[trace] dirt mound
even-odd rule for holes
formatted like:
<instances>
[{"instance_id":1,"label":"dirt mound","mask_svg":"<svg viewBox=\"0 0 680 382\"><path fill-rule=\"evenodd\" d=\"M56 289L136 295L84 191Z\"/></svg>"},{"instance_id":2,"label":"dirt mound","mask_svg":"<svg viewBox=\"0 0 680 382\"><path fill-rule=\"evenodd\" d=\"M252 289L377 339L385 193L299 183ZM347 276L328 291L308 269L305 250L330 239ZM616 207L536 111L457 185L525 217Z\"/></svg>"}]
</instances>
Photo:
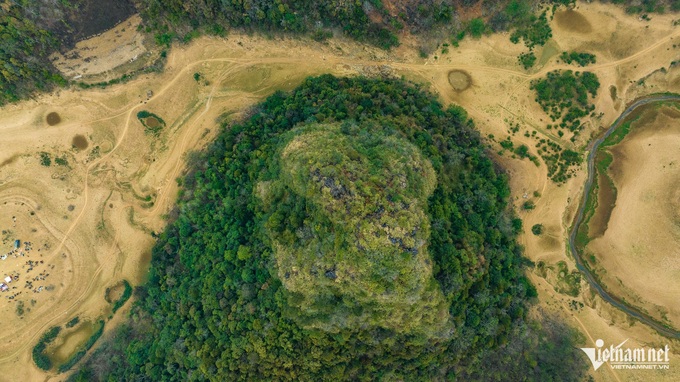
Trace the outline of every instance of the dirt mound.
<instances>
[{"instance_id":1,"label":"dirt mound","mask_svg":"<svg viewBox=\"0 0 680 382\"><path fill-rule=\"evenodd\" d=\"M87 148L89 144L87 139L85 136L81 135L75 135L72 139L72 146L78 149L79 150L83 150Z\"/></svg>"},{"instance_id":2,"label":"dirt mound","mask_svg":"<svg viewBox=\"0 0 680 382\"><path fill-rule=\"evenodd\" d=\"M55 112L50 112L46 117L46 121L49 126L54 126L60 123L61 122L61 118L59 114Z\"/></svg>"},{"instance_id":3,"label":"dirt mound","mask_svg":"<svg viewBox=\"0 0 680 382\"><path fill-rule=\"evenodd\" d=\"M467 89L471 86L472 80L471 76L467 72L460 70L453 70L449 72L448 77L449 82L453 89L457 91L463 91Z\"/></svg>"}]
</instances>

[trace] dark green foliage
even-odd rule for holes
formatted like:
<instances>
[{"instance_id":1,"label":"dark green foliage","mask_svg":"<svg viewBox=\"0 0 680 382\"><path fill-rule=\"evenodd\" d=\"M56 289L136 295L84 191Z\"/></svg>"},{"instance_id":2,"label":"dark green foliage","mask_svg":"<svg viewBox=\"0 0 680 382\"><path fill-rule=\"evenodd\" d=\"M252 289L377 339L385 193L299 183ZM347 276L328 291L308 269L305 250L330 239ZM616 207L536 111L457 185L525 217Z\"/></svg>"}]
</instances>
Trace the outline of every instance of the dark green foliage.
<instances>
[{"instance_id":1,"label":"dark green foliage","mask_svg":"<svg viewBox=\"0 0 680 382\"><path fill-rule=\"evenodd\" d=\"M559 56L565 63L570 64L574 62L578 64L579 66L583 67L592 64L596 63L596 59L595 55L588 53L581 53L573 51L569 53L565 51Z\"/></svg>"},{"instance_id":2,"label":"dark green foliage","mask_svg":"<svg viewBox=\"0 0 680 382\"><path fill-rule=\"evenodd\" d=\"M55 157L54 161L56 165L58 165L68 167L68 161L65 155L61 157Z\"/></svg>"},{"instance_id":3,"label":"dark green foliage","mask_svg":"<svg viewBox=\"0 0 680 382\"><path fill-rule=\"evenodd\" d=\"M294 33L308 33L318 23L342 28L344 33L361 41L367 41L386 49L398 45L397 36L385 26L373 23L366 14L361 2L345 2L334 0L314 1L310 0L272 1L229 1L209 0L198 2L187 2L183 0L145 0L140 8L142 16L155 32L157 44L168 46L173 39L178 36L182 38L196 29L203 27L207 30L213 30L215 25L224 25L252 30L258 30ZM439 17L446 18L446 11L440 11ZM379 0L376 4L383 7ZM315 36L323 37L326 33Z\"/></svg>"},{"instance_id":4,"label":"dark green foliage","mask_svg":"<svg viewBox=\"0 0 680 382\"><path fill-rule=\"evenodd\" d=\"M589 103L589 97L595 97L600 84L595 74L590 72L574 72L570 70L562 71L557 70L548 73L545 78L532 81L530 86L536 93L536 100L553 121L562 120L561 126L565 127L574 132L581 129L580 118L584 117L594 110L594 105Z\"/></svg>"},{"instance_id":5,"label":"dark green foliage","mask_svg":"<svg viewBox=\"0 0 680 382\"><path fill-rule=\"evenodd\" d=\"M316 380L441 380L458 376L484 380L502 378L509 368L532 380L556 379L577 380L584 374L584 364L573 360L550 376L537 367L511 367L519 359L534 365L540 357L532 343L537 337L524 323L526 297L536 294L520 270L520 249L514 238L522 223L507 212L508 188L505 177L498 174L485 154L483 145L462 108L445 108L418 87L395 80L341 79L327 75L307 80L292 93L276 93L259 106L248 120L225 129L202 157L195 158L184 180L179 204L166 231L161 234L154 249L149 281L140 292L132 321L122 327L114 342L105 344L72 380ZM296 230L305 220L318 219L312 204L298 203L293 193L278 194L286 202L273 211L264 211L260 193L278 173L275 153L293 127L301 123L339 123L342 134L354 134L369 146L374 132L388 133L410 142L431 162L438 181L426 207L431 231L428 246L433 266L433 276L449 304L448 315L454 329L439 340L386 328L352 326L336 331L304 329L295 321L295 295L289 292L278 277L264 218L296 236L305 237L305 232ZM484 359L509 352L515 355L500 363L490 364ZM353 303L339 295L324 302L330 307Z\"/></svg>"},{"instance_id":6,"label":"dark green foliage","mask_svg":"<svg viewBox=\"0 0 680 382\"><path fill-rule=\"evenodd\" d=\"M0 106L28 96L38 90L49 90L54 84L65 85L65 80L56 73L49 60L48 55L59 45L48 31L40 27L27 17L24 6L11 1L0 10Z\"/></svg>"},{"instance_id":7,"label":"dark green foliage","mask_svg":"<svg viewBox=\"0 0 680 382\"><path fill-rule=\"evenodd\" d=\"M525 158L530 156L528 149L528 148L526 145L522 144L515 149L514 152L516 154L521 158Z\"/></svg>"},{"instance_id":8,"label":"dark green foliage","mask_svg":"<svg viewBox=\"0 0 680 382\"><path fill-rule=\"evenodd\" d=\"M487 33L488 29L484 21L480 18L476 18L469 21L467 28L466 29L471 36L476 39L480 38L483 34Z\"/></svg>"},{"instance_id":9,"label":"dark green foliage","mask_svg":"<svg viewBox=\"0 0 680 382\"><path fill-rule=\"evenodd\" d=\"M165 126L166 125L164 120L158 116L145 110L137 112L137 117L144 127L145 134L157 137L161 134L160 133Z\"/></svg>"},{"instance_id":10,"label":"dark green foliage","mask_svg":"<svg viewBox=\"0 0 680 382\"><path fill-rule=\"evenodd\" d=\"M127 280L123 280L124 291L123 292L120 299L115 302L112 308L112 313L114 313L115 314L118 309L123 306L132 295L133 289L129 282Z\"/></svg>"},{"instance_id":11,"label":"dark green foliage","mask_svg":"<svg viewBox=\"0 0 680 382\"><path fill-rule=\"evenodd\" d=\"M78 316L75 317L69 321L67 323L65 326L67 328L69 328L73 327L79 323L80 321Z\"/></svg>"},{"instance_id":12,"label":"dark green foliage","mask_svg":"<svg viewBox=\"0 0 680 382\"><path fill-rule=\"evenodd\" d=\"M525 201L522 206L522 209L525 210L532 210L535 208L535 204L534 202L529 200L530 201Z\"/></svg>"},{"instance_id":13,"label":"dark green foliage","mask_svg":"<svg viewBox=\"0 0 680 382\"><path fill-rule=\"evenodd\" d=\"M50 166L52 162L49 153L45 152L40 152L40 164L43 166L49 167Z\"/></svg>"},{"instance_id":14,"label":"dark green foliage","mask_svg":"<svg viewBox=\"0 0 680 382\"><path fill-rule=\"evenodd\" d=\"M61 331L61 326L58 326L53 327L45 333L34 347L32 353L34 361L39 368L46 371L52 369L52 363L48 356L44 352L46 346L54 340Z\"/></svg>"},{"instance_id":15,"label":"dark green foliage","mask_svg":"<svg viewBox=\"0 0 680 382\"><path fill-rule=\"evenodd\" d=\"M543 46L552 36L552 31L548 23L546 14L545 12L540 15L536 16L531 13L526 14L521 17L527 17L522 19L521 24L517 25L515 31L511 34L510 39L513 43L518 43L521 39L529 49L533 49L536 46Z\"/></svg>"},{"instance_id":16,"label":"dark green foliage","mask_svg":"<svg viewBox=\"0 0 680 382\"><path fill-rule=\"evenodd\" d=\"M546 163L548 170L548 175L554 182L559 183L566 182L574 173L576 168L582 161L581 154L569 149L564 149L558 144L551 141L546 142L538 145L540 155Z\"/></svg>"},{"instance_id":17,"label":"dark green foliage","mask_svg":"<svg viewBox=\"0 0 680 382\"><path fill-rule=\"evenodd\" d=\"M534 235L538 236L542 234L544 228L542 224L536 224L532 226L531 230Z\"/></svg>"},{"instance_id":18,"label":"dark green foliage","mask_svg":"<svg viewBox=\"0 0 680 382\"><path fill-rule=\"evenodd\" d=\"M536 57L533 51L529 51L531 52L526 52L521 54L518 58L519 63L521 64L524 69L529 69L534 66L535 63L537 58Z\"/></svg>"},{"instance_id":19,"label":"dark green foliage","mask_svg":"<svg viewBox=\"0 0 680 382\"><path fill-rule=\"evenodd\" d=\"M72 355L61 365L58 368L58 372L61 373L65 372L69 370L85 356L88 350L92 348L92 347L101 336L103 333L105 322L101 319L97 324L98 328L90 337L86 343Z\"/></svg>"}]
</instances>

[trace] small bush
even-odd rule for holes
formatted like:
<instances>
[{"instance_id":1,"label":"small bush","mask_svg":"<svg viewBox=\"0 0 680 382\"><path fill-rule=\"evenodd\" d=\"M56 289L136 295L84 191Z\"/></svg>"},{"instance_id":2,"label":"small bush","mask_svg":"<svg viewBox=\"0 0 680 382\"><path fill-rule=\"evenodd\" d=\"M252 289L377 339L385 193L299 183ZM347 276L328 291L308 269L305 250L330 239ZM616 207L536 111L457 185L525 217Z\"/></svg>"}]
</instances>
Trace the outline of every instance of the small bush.
<instances>
[{"instance_id":1,"label":"small bush","mask_svg":"<svg viewBox=\"0 0 680 382\"><path fill-rule=\"evenodd\" d=\"M123 280L124 288L125 288L123 293L120 299L114 303L113 307L112 308L112 312L115 313L118 309L124 305L131 296L133 291L133 289L130 284L127 280Z\"/></svg>"},{"instance_id":2,"label":"small bush","mask_svg":"<svg viewBox=\"0 0 680 382\"><path fill-rule=\"evenodd\" d=\"M50 155L46 152L41 152L40 155L40 164L43 166L49 167L51 164L51 160Z\"/></svg>"},{"instance_id":3,"label":"small bush","mask_svg":"<svg viewBox=\"0 0 680 382\"><path fill-rule=\"evenodd\" d=\"M525 70L529 69L534 66L535 63L537 58L536 58L535 54L531 51L527 53L522 53L518 58L518 60L520 64Z\"/></svg>"},{"instance_id":4,"label":"small bush","mask_svg":"<svg viewBox=\"0 0 680 382\"><path fill-rule=\"evenodd\" d=\"M487 32L487 27L483 20L480 18L471 19L468 25L467 30L473 38L479 39L484 34Z\"/></svg>"},{"instance_id":5,"label":"small bush","mask_svg":"<svg viewBox=\"0 0 680 382\"><path fill-rule=\"evenodd\" d=\"M573 52L563 52L560 57L566 64L571 64L575 62L582 67L592 64L596 63L596 56L592 54L586 53L580 53L572 51Z\"/></svg>"},{"instance_id":6,"label":"small bush","mask_svg":"<svg viewBox=\"0 0 680 382\"><path fill-rule=\"evenodd\" d=\"M535 205L533 201L529 200L523 203L522 208L524 210L533 210L535 207Z\"/></svg>"},{"instance_id":7,"label":"small bush","mask_svg":"<svg viewBox=\"0 0 680 382\"><path fill-rule=\"evenodd\" d=\"M536 224L532 226L531 230L534 235L538 236L542 234L544 229L544 228L542 224Z\"/></svg>"},{"instance_id":8,"label":"small bush","mask_svg":"<svg viewBox=\"0 0 680 382\"><path fill-rule=\"evenodd\" d=\"M62 166L68 166L68 161L65 155L61 157L55 157L54 161L55 163L56 164Z\"/></svg>"},{"instance_id":9,"label":"small bush","mask_svg":"<svg viewBox=\"0 0 680 382\"><path fill-rule=\"evenodd\" d=\"M77 316L72 319L65 325L67 329L73 327L79 323L79 317Z\"/></svg>"}]
</instances>

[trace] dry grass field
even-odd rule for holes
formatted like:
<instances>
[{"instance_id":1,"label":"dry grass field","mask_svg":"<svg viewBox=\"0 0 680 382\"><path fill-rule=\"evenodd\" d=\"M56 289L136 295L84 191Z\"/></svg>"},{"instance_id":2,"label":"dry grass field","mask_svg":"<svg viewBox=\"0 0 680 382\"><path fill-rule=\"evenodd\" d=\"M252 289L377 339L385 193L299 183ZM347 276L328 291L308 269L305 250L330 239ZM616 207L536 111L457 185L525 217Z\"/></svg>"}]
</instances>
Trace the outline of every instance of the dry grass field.
<instances>
[{"instance_id":1,"label":"dry grass field","mask_svg":"<svg viewBox=\"0 0 680 382\"><path fill-rule=\"evenodd\" d=\"M610 124L633 98L662 91L680 92L680 70L669 66L680 55L680 27L673 27L674 15L653 15L651 23L636 18L611 5L580 3L575 11L558 12L551 23L554 38L538 53L539 65L527 73L516 61L524 47L510 43L507 33L463 42L448 53L421 59L406 35L402 46L388 52L342 39L330 39L326 44L299 39L269 39L232 33L225 39L204 37L169 51L165 70L159 74L144 74L124 84L84 90L74 87L1 108L0 115L0 207L0 229L2 234L0 276L15 275L10 291L0 294L0 376L0 380L64 380L65 374L45 374L31 361L31 349L50 326L63 325L75 316L90 324L111 314L111 304L106 301L106 290L125 279L135 286L144 281L154 241L151 234L162 230L178 191L177 181L191 152L205 147L217 133L219 121L234 119L275 90L293 88L306 77L326 73L341 75L394 75L429 84L445 104L454 103L465 107L484 137L493 134L497 141L508 137L510 124L520 124L521 130L511 138L518 144L526 144L535 155L535 141L522 135L528 130L581 151L589 138ZM662 127L668 116L649 122L658 125L632 137L621 149L621 175L615 178L621 192L606 235L596 243L601 265L647 302L666 307L676 327L680 325L677 276L679 196L676 186L679 165L670 165L680 143L678 122ZM552 266L562 260L573 270L573 261L567 251L566 237L582 193L584 166L571 180L559 186L548 179L546 166L503 155L494 155L510 175L513 203L518 207L526 200L534 201L536 209L519 212L527 232L520 238L530 260ZM558 54L566 49L596 53L598 63L587 68L598 75L601 85L595 104L599 116L586 119L586 130L574 144L543 129L550 119L537 105L529 82L554 69L575 68L558 62ZM588 347L599 337L615 345L630 337L628 346L665 344L670 341L599 300L582 280L580 296L572 297L556 291L560 275L552 269L530 275L538 288L541 308L559 313L584 335ZM65 76L91 82L105 81L145 65L157 58L158 49L136 32L136 16L108 32L79 44L75 51L54 59ZM680 361L674 352L669 371L616 371L603 368L591 374L597 381L680 380ZM87 336L76 329L61 336L53 346L54 356L62 359ZM157 135L147 134L136 113L144 110L159 116L166 123ZM545 226L545 234L534 237L528 228L539 223ZM124 307L106 325L107 332L127 312ZM680 352L680 342L671 342L671 351ZM12 252L16 239L21 240L21 248ZM627 223L632 213L640 224ZM668 251L655 250L660 240ZM499 151L498 144L490 141L491 151ZM573 300L584 305L575 309ZM616 87L616 98L608 89Z\"/></svg>"},{"instance_id":2,"label":"dry grass field","mask_svg":"<svg viewBox=\"0 0 680 382\"><path fill-rule=\"evenodd\" d=\"M680 190L678 186L680 182L680 113L676 108L655 108L643 115L623 141L612 148L614 159L608 171L614 182L617 192L616 203L603 236L594 239L585 250L594 252L599 264L607 272L600 272L603 281L615 294L643 307L660 321L664 321L675 327L680 326L680 306L677 301L680 291Z\"/></svg>"}]
</instances>

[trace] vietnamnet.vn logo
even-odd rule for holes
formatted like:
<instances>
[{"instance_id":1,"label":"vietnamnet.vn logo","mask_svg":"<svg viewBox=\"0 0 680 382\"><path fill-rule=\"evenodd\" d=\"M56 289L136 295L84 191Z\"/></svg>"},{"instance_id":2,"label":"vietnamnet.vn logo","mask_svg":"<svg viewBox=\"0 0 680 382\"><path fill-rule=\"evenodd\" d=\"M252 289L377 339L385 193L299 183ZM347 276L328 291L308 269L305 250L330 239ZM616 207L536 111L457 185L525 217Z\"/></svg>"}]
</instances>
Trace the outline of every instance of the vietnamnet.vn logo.
<instances>
[{"instance_id":1,"label":"vietnamnet.vn logo","mask_svg":"<svg viewBox=\"0 0 680 382\"><path fill-rule=\"evenodd\" d=\"M610 367L614 369L669 369L669 346L667 345L663 348L621 348L629 340L627 339L617 346L611 345L607 348L603 348L604 342L601 338L595 342L596 348L581 348L586 354L590 360L595 370L596 370L605 363L609 363Z\"/></svg>"}]
</instances>

